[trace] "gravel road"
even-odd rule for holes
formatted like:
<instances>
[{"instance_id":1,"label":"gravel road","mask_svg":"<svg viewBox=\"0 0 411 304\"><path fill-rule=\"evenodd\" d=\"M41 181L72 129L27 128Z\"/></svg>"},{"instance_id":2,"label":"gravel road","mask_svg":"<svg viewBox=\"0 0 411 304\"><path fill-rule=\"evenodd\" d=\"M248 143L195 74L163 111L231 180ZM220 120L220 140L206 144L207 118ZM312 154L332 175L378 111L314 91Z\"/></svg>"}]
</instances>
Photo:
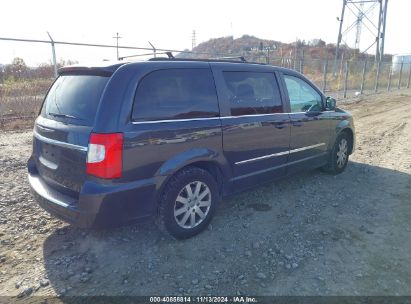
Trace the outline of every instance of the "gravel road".
<instances>
[{"instance_id":1,"label":"gravel road","mask_svg":"<svg viewBox=\"0 0 411 304\"><path fill-rule=\"evenodd\" d=\"M163 237L152 221L108 230L91 231L74 228L50 216L36 205L29 193L25 165L31 150L31 131L1 132L0 139L0 294L25 298L40 295L235 295L411 295L411 113L411 89L348 100L339 106L354 113L357 132L357 149L344 173L335 177L317 170L277 182L270 183L223 201L209 229L194 238L183 241L175 241Z\"/></svg>"}]
</instances>

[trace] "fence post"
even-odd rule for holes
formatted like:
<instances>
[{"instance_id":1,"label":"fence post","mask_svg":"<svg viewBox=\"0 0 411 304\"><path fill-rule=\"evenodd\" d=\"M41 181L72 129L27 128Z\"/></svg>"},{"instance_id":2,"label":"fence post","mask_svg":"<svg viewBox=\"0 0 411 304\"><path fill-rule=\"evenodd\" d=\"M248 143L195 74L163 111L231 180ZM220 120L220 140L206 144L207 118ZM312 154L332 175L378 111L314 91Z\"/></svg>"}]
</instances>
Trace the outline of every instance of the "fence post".
<instances>
[{"instance_id":1,"label":"fence post","mask_svg":"<svg viewBox=\"0 0 411 304\"><path fill-rule=\"evenodd\" d=\"M328 59L327 57L324 63L323 70L323 92L327 91L326 90L327 80L327 75L328 63Z\"/></svg>"},{"instance_id":2,"label":"fence post","mask_svg":"<svg viewBox=\"0 0 411 304\"><path fill-rule=\"evenodd\" d=\"M53 63L54 69L54 76L56 79L58 75L57 68L56 57L55 46L54 41L48 31L47 33L50 39L52 48Z\"/></svg>"},{"instance_id":3,"label":"fence post","mask_svg":"<svg viewBox=\"0 0 411 304\"><path fill-rule=\"evenodd\" d=\"M409 67L409 72L407 84L407 88L411 87L410 86L411 74L411 63L409 63L410 69Z\"/></svg>"},{"instance_id":4,"label":"fence post","mask_svg":"<svg viewBox=\"0 0 411 304\"><path fill-rule=\"evenodd\" d=\"M155 59L156 57L156 52L157 54L156 49L153 44L149 41L148 42L152 48L153 50L153 55Z\"/></svg>"},{"instance_id":5,"label":"fence post","mask_svg":"<svg viewBox=\"0 0 411 304\"><path fill-rule=\"evenodd\" d=\"M365 79L366 70L367 66L367 59L365 59L364 64L362 75L362 81L360 89L360 94L363 94Z\"/></svg>"},{"instance_id":6,"label":"fence post","mask_svg":"<svg viewBox=\"0 0 411 304\"><path fill-rule=\"evenodd\" d=\"M339 97L340 92L342 76L343 65L344 55L345 54L343 51L341 58L339 71L338 78L337 89L338 95Z\"/></svg>"},{"instance_id":7,"label":"fence post","mask_svg":"<svg viewBox=\"0 0 411 304\"><path fill-rule=\"evenodd\" d=\"M388 80L387 91L390 91L391 87L392 70L392 67L390 67Z\"/></svg>"},{"instance_id":8,"label":"fence post","mask_svg":"<svg viewBox=\"0 0 411 304\"><path fill-rule=\"evenodd\" d=\"M377 66L376 77L375 82L375 86L374 90L376 94L378 92L379 80L380 68L381 62L382 61L378 60Z\"/></svg>"},{"instance_id":9,"label":"fence post","mask_svg":"<svg viewBox=\"0 0 411 304\"><path fill-rule=\"evenodd\" d=\"M401 88L402 75L403 67L403 61L401 62L400 71L398 85L398 90L402 89Z\"/></svg>"},{"instance_id":10,"label":"fence post","mask_svg":"<svg viewBox=\"0 0 411 304\"><path fill-rule=\"evenodd\" d=\"M302 54L301 53L300 66L300 73L304 74L304 60L305 54L304 47L303 47L301 52Z\"/></svg>"},{"instance_id":11,"label":"fence post","mask_svg":"<svg viewBox=\"0 0 411 304\"><path fill-rule=\"evenodd\" d=\"M348 61L346 61L345 66L345 72L344 87L344 92L343 97L346 98L347 96L347 92L348 76L348 67L349 69Z\"/></svg>"},{"instance_id":12,"label":"fence post","mask_svg":"<svg viewBox=\"0 0 411 304\"><path fill-rule=\"evenodd\" d=\"M297 63L297 41L294 49L294 55L293 66L293 70L297 71L296 70L297 66L296 67Z\"/></svg>"}]
</instances>

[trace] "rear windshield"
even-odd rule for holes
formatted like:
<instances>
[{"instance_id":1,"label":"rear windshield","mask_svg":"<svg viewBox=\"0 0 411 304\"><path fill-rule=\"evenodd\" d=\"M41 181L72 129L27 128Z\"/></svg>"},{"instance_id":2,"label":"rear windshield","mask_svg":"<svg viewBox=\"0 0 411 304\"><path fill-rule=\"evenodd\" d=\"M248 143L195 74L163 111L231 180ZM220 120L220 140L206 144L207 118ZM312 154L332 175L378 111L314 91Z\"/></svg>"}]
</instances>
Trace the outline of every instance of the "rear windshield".
<instances>
[{"instance_id":1,"label":"rear windshield","mask_svg":"<svg viewBox=\"0 0 411 304\"><path fill-rule=\"evenodd\" d=\"M93 125L94 120L99 102L103 91L108 81L109 77L92 75L63 75L57 79L49 91L42 108L41 115L51 119L70 123L71 124L85 125L89 126Z\"/></svg>"}]
</instances>

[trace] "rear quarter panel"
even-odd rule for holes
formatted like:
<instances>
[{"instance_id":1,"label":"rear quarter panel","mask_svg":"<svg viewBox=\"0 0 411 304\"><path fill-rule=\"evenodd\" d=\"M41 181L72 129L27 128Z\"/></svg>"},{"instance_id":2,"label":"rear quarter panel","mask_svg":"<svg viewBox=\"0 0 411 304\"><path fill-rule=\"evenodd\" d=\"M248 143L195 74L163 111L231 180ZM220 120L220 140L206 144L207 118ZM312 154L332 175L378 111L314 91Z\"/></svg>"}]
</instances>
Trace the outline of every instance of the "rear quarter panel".
<instances>
[{"instance_id":1,"label":"rear quarter panel","mask_svg":"<svg viewBox=\"0 0 411 304\"><path fill-rule=\"evenodd\" d=\"M156 205L157 196L169 177L183 167L198 161L204 161L216 163L225 173L226 163L222 151L221 121L219 117L208 119L188 119L146 122L133 122L131 118L135 93L141 79L152 71L171 68L209 68L209 63L199 62L194 65L189 62L163 62L134 63L122 66L112 77L103 96L99 109L94 132L101 133L120 132L124 133L123 176L115 183L132 183L136 181L149 181L146 186L151 189L145 199L147 204Z\"/></svg>"}]
</instances>

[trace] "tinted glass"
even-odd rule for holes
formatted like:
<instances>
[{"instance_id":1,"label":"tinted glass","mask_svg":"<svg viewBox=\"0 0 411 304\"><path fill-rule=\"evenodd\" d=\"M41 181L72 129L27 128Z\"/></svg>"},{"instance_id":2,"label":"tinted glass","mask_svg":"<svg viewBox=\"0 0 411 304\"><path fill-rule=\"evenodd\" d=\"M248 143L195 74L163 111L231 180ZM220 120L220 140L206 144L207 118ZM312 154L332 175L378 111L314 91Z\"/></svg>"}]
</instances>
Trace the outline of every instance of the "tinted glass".
<instances>
[{"instance_id":1,"label":"tinted glass","mask_svg":"<svg viewBox=\"0 0 411 304\"><path fill-rule=\"evenodd\" d=\"M50 89L44 102L41 114L44 117L56 120L68 122L72 124L87 125L91 125L93 124L97 109L102 93L108 81L109 77L89 75L63 75L58 78Z\"/></svg>"},{"instance_id":2,"label":"tinted glass","mask_svg":"<svg viewBox=\"0 0 411 304\"><path fill-rule=\"evenodd\" d=\"M299 78L293 76L285 75L284 77L290 100L291 112L322 111L322 100L321 96L313 87L303 80Z\"/></svg>"},{"instance_id":3,"label":"tinted glass","mask_svg":"<svg viewBox=\"0 0 411 304\"><path fill-rule=\"evenodd\" d=\"M229 99L231 108L231 115L235 116L242 115L259 114L282 113L282 107L280 95L274 74L270 73L242 72L223 72L223 76L225 81L227 97Z\"/></svg>"},{"instance_id":4,"label":"tinted glass","mask_svg":"<svg viewBox=\"0 0 411 304\"><path fill-rule=\"evenodd\" d=\"M142 79L137 89L135 97L132 116L133 120L141 121L171 119L205 118L219 116L219 111L217 98L211 70L207 69L168 69L155 71L149 74Z\"/></svg>"}]
</instances>

